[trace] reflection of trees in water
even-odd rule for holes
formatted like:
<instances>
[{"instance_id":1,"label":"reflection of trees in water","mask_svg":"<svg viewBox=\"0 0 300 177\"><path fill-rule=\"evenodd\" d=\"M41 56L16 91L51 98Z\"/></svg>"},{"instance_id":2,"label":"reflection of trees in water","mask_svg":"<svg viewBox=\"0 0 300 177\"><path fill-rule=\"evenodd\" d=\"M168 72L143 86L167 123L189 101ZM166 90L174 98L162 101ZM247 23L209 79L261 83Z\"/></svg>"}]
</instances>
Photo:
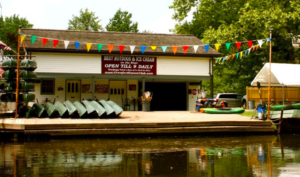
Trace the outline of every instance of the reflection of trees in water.
<instances>
[{"instance_id":1,"label":"reflection of trees in water","mask_svg":"<svg viewBox=\"0 0 300 177\"><path fill-rule=\"evenodd\" d=\"M1 144L0 154L0 176L9 176L13 175L14 163L14 149L16 153L18 175L35 176L160 176L246 176L269 176L269 169L268 148L272 142L271 152L273 177L282 172L281 168L292 162L299 163L299 145L293 145L293 143L289 143L283 147L285 154L283 159L281 152L281 142L286 143L287 140L274 140L274 136L259 136L255 137L237 137L217 138L219 137L199 138L153 139L154 140L144 139L139 140L129 139L75 140L52 140L48 142L32 142L21 144Z\"/></svg>"}]
</instances>

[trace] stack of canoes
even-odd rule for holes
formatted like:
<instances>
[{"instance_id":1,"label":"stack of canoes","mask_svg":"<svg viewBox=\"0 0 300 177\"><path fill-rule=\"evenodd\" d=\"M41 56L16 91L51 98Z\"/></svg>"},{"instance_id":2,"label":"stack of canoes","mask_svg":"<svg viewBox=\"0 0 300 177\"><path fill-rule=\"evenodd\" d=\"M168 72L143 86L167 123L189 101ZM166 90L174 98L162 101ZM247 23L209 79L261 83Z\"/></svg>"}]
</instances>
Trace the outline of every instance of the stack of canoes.
<instances>
[{"instance_id":1,"label":"stack of canoes","mask_svg":"<svg viewBox=\"0 0 300 177\"><path fill-rule=\"evenodd\" d=\"M202 113L217 114L236 114L243 113L245 110L242 108L201 108L200 111Z\"/></svg>"},{"instance_id":2,"label":"stack of canoes","mask_svg":"<svg viewBox=\"0 0 300 177\"><path fill-rule=\"evenodd\" d=\"M123 109L113 101L107 101L103 100L97 101L89 101L85 100L81 102L77 101L73 103L67 100L63 104L57 100L54 105L48 101L44 106L38 103L35 103L28 111L26 115L28 118L30 117L47 118L45 117L52 118L59 118L57 117L66 118L80 118L84 119L107 118L116 118L122 113Z\"/></svg>"},{"instance_id":3,"label":"stack of canoes","mask_svg":"<svg viewBox=\"0 0 300 177\"><path fill-rule=\"evenodd\" d=\"M21 80L19 83L19 92L23 94L18 97L20 102L23 101L26 106L28 102L31 102L35 100L35 95L31 93L27 93L29 92L33 92L34 90L34 83L32 83L37 77L36 73L33 71L36 69L37 65L36 61L28 59L25 59L20 62L20 70L19 79ZM15 95L16 89L16 75L17 61L14 59L7 59L1 63L1 67L4 71L2 77L5 81L0 82L0 92L5 93L1 95L1 101L6 102L15 102L16 94Z\"/></svg>"}]
</instances>

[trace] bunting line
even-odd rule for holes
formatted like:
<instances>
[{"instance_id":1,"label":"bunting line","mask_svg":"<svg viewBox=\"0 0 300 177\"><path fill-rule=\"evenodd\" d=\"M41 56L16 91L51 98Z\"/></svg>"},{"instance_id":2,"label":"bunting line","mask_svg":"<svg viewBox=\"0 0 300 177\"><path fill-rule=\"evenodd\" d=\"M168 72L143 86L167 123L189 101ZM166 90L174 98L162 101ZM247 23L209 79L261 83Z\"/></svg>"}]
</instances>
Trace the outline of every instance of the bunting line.
<instances>
[{"instance_id":1,"label":"bunting line","mask_svg":"<svg viewBox=\"0 0 300 177\"><path fill-rule=\"evenodd\" d=\"M245 41L233 42L222 43L212 44L189 45L176 45L178 49L178 47L182 47L185 54L187 53L189 47L193 47L195 54L200 46L203 46L206 52L208 52L209 48L210 47L214 46L215 50L219 51L220 47L225 44L227 50L228 52L233 43L234 44L235 44L237 49L239 50L242 44L246 44L247 43L249 47L248 52L245 52L245 55L250 53L252 47L253 51L258 49L258 47L261 47L263 43L271 41L271 38L264 38L266 39L261 39ZM67 49L70 42L74 43L77 51L82 43L86 44L87 49L88 53L93 44L97 45L98 51L99 53L101 51L103 46L108 46L109 52L110 54L114 47L114 45L108 44L103 44L87 42L83 42L64 40L52 38L41 37L33 35L28 35L21 33L20 34L21 38L21 42L23 42L26 37L29 36L31 37L31 44L35 43L35 42L38 38L42 39L42 43L44 47L45 46L48 40L53 40L53 47L55 48L60 41L64 41L64 45L66 50ZM119 45L118 48L119 46L120 53L122 53L125 47L129 47L132 55L133 51L134 53L135 46L131 45ZM149 47L153 50L157 50L157 46L153 45L154 46L140 46L143 55L147 47ZM163 52L167 52L166 51L168 47L172 48L174 55L177 51L177 48L175 52L174 51L174 47L176 46L160 46ZM259 44L254 46L257 48L253 48L253 42L257 41L256 42ZM242 53L241 56L243 55Z\"/></svg>"}]
</instances>

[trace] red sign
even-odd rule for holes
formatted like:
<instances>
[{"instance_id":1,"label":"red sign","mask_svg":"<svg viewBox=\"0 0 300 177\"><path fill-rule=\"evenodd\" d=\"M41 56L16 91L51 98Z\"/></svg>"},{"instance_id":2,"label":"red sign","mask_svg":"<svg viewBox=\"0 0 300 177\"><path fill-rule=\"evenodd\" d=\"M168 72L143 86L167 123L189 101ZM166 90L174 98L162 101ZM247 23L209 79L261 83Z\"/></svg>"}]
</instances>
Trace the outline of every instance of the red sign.
<instances>
[{"instance_id":1,"label":"red sign","mask_svg":"<svg viewBox=\"0 0 300 177\"><path fill-rule=\"evenodd\" d=\"M192 92L193 95L196 95L197 93L197 89L193 89Z\"/></svg>"},{"instance_id":2,"label":"red sign","mask_svg":"<svg viewBox=\"0 0 300 177\"><path fill-rule=\"evenodd\" d=\"M156 75L157 67L157 58L155 57L134 56L111 56L109 55L105 56L106 55L102 56L102 74L125 75Z\"/></svg>"}]
</instances>

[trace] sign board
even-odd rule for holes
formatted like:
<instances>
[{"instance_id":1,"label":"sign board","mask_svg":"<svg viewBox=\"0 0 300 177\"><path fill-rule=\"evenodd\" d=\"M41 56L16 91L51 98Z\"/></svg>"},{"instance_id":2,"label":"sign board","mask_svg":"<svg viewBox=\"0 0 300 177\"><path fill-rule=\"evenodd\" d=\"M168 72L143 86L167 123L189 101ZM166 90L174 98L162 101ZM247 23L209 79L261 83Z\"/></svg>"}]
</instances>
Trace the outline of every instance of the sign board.
<instances>
[{"instance_id":1,"label":"sign board","mask_svg":"<svg viewBox=\"0 0 300 177\"><path fill-rule=\"evenodd\" d=\"M102 67L101 65L102 70L102 74L123 75L156 75L157 67L157 59L156 57L142 56L120 56L102 55Z\"/></svg>"},{"instance_id":2,"label":"sign board","mask_svg":"<svg viewBox=\"0 0 300 177\"><path fill-rule=\"evenodd\" d=\"M108 93L109 86L107 85L109 84L95 84L95 93Z\"/></svg>"},{"instance_id":3,"label":"sign board","mask_svg":"<svg viewBox=\"0 0 300 177\"><path fill-rule=\"evenodd\" d=\"M197 94L197 89L192 89L192 94L195 95Z\"/></svg>"}]
</instances>

